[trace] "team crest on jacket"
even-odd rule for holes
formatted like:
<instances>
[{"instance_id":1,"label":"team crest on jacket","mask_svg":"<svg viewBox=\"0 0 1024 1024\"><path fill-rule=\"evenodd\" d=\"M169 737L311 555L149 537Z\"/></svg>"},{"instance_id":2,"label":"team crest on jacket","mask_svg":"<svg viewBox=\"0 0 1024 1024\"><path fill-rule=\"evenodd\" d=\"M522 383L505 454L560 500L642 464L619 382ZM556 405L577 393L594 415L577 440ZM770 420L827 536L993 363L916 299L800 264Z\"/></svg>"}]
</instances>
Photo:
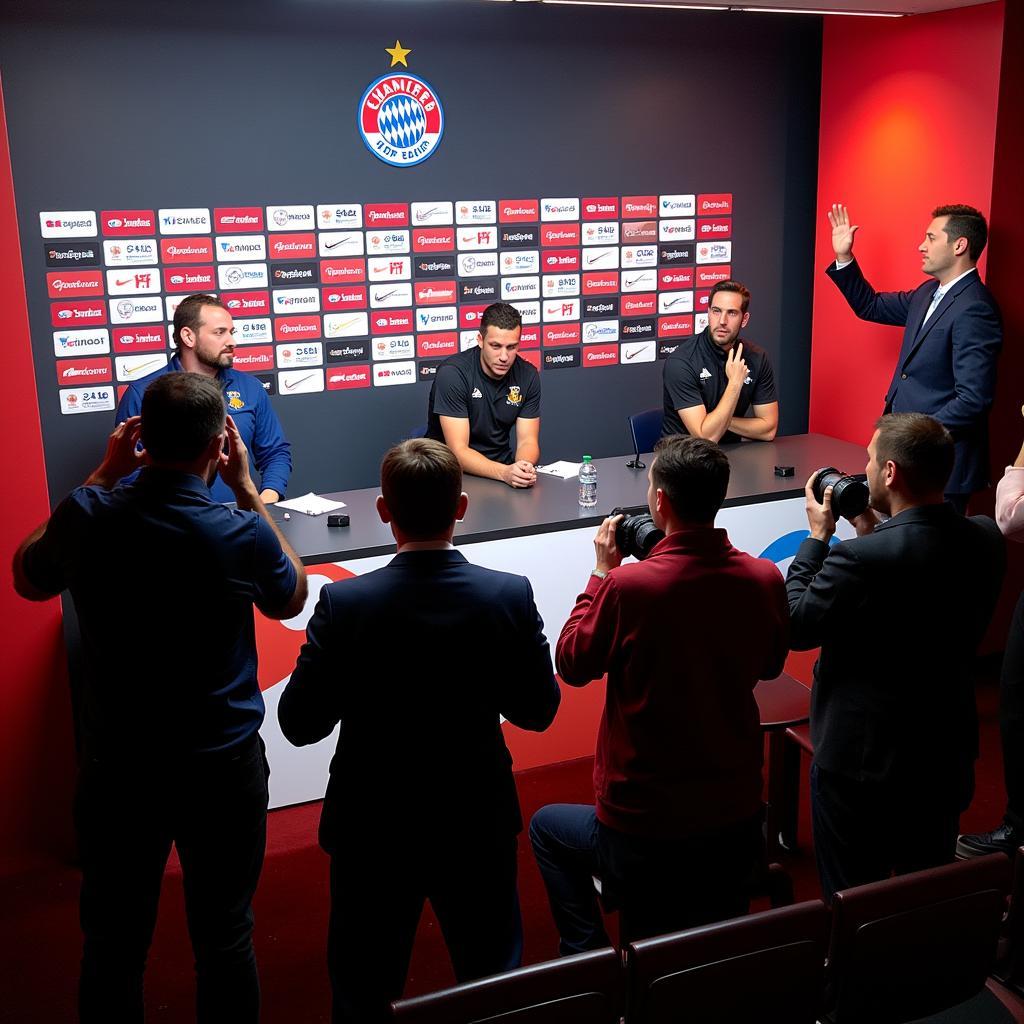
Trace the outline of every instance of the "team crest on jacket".
<instances>
[{"instance_id":1,"label":"team crest on jacket","mask_svg":"<svg viewBox=\"0 0 1024 1024\"><path fill-rule=\"evenodd\" d=\"M366 145L373 154L385 163L398 167L412 166L428 158L439 145L444 129L444 116L441 102L434 90L424 79L406 72L381 76L369 85L360 101L358 112L359 130Z\"/></svg>"},{"instance_id":2,"label":"team crest on jacket","mask_svg":"<svg viewBox=\"0 0 1024 1024\"><path fill-rule=\"evenodd\" d=\"M238 391L227 391L226 393L228 400L228 407L233 410L237 410L244 407L244 403Z\"/></svg>"},{"instance_id":3,"label":"team crest on jacket","mask_svg":"<svg viewBox=\"0 0 1024 1024\"><path fill-rule=\"evenodd\" d=\"M510 405L520 405L522 401L522 396L520 386L513 385L509 387L507 402Z\"/></svg>"}]
</instances>

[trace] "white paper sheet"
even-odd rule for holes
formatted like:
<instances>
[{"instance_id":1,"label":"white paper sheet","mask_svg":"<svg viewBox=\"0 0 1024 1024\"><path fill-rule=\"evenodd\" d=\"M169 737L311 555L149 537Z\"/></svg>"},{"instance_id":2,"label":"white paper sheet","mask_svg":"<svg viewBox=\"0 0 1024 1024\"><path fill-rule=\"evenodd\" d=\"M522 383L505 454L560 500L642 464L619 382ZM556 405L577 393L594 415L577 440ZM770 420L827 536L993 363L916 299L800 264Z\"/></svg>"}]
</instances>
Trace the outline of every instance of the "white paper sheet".
<instances>
[{"instance_id":1,"label":"white paper sheet","mask_svg":"<svg viewBox=\"0 0 1024 1024\"><path fill-rule=\"evenodd\" d=\"M347 507L344 502L331 501L312 492L305 495L277 502L274 507L305 514L311 516L317 516Z\"/></svg>"}]
</instances>

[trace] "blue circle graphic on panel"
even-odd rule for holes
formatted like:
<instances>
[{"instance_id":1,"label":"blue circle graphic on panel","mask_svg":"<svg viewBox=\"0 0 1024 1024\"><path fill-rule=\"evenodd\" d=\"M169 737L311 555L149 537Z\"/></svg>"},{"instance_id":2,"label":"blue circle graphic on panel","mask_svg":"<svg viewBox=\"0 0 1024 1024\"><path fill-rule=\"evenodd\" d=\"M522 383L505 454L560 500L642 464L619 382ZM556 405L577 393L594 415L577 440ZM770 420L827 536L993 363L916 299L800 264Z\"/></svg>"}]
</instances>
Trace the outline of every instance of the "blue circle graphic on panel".
<instances>
[{"instance_id":1,"label":"blue circle graphic on panel","mask_svg":"<svg viewBox=\"0 0 1024 1024\"><path fill-rule=\"evenodd\" d=\"M761 553L758 557L767 559L776 563L783 561L788 558L794 557L801 543L810 536L809 530L798 530L786 534L771 542ZM840 542L834 535L830 540L830 546Z\"/></svg>"}]
</instances>

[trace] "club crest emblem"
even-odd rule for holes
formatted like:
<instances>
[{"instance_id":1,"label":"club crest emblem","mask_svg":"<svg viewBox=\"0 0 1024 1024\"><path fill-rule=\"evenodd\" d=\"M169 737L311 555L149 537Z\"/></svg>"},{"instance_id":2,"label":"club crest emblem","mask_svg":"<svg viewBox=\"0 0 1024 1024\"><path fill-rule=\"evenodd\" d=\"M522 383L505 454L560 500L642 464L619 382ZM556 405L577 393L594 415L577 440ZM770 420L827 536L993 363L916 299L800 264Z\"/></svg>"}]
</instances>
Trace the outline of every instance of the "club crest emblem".
<instances>
[{"instance_id":1,"label":"club crest emblem","mask_svg":"<svg viewBox=\"0 0 1024 1024\"><path fill-rule=\"evenodd\" d=\"M368 86L359 103L358 122L360 133L367 148L379 159L392 166L409 167L426 160L438 148L444 129L444 116L441 102L434 90L424 79L406 72L381 76Z\"/></svg>"}]
</instances>

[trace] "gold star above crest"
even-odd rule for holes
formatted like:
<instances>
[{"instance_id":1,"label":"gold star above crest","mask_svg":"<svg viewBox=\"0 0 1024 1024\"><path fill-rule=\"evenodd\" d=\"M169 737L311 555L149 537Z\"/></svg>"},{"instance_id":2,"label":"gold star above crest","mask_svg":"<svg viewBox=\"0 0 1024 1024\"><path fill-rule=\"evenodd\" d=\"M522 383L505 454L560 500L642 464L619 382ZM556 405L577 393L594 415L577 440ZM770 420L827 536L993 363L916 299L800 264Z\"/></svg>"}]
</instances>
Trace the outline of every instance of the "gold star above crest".
<instances>
[{"instance_id":1,"label":"gold star above crest","mask_svg":"<svg viewBox=\"0 0 1024 1024\"><path fill-rule=\"evenodd\" d=\"M412 50L409 48L403 48L400 40L396 40L394 48L385 48L386 52L390 54L392 58L390 68L400 64L408 69L407 56Z\"/></svg>"}]
</instances>

